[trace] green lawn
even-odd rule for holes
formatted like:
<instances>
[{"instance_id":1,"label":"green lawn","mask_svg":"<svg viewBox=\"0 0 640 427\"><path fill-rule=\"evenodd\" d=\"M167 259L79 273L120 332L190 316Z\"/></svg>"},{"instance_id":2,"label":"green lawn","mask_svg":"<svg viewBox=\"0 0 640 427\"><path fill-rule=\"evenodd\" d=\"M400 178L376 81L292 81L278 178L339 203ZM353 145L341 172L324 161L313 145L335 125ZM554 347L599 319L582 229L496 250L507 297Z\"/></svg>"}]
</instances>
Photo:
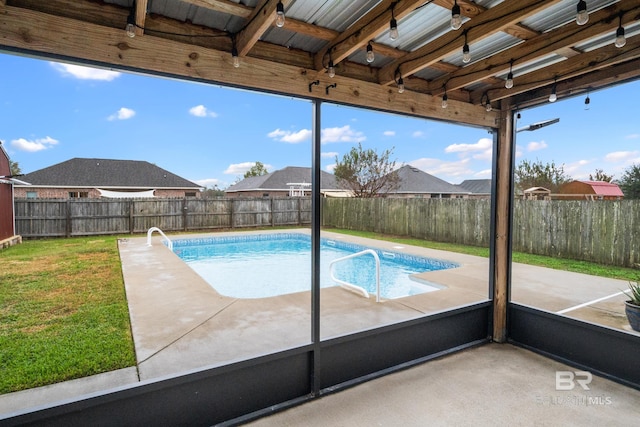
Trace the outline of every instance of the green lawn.
<instances>
[{"instance_id":1,"label":"green lawn","mask_svg":"<svg viewBox=\"0 0 640 427\"><path fill-rule=\"evenodd\" d=\"M0 251L0 394L91 375L135 365L135 356L116 237L99 237L26 241L22 244Z\"/></svg>"}]
</instances>

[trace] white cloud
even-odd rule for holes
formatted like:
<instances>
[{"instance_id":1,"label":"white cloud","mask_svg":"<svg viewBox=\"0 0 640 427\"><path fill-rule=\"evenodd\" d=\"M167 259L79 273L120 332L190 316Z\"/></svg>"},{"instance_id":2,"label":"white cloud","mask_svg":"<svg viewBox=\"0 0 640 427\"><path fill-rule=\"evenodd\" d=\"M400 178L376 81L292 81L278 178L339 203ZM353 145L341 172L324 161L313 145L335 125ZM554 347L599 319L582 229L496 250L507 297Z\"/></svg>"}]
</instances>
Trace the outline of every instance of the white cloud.
<instances>
[{"instance_id":1,"label":"white cloud","mask_svg":"<svg viewBox=\"0 0 640 427\"><path fill-rule=\"evenodd\" d=\"M589 172L582 170L583 167L588 165L592 163L592 161L582 159L584 160L579 160L575 162L570 163L562 165L564 173L575 179L585 179L589 177Z\"/></svg>"},{"instance_id":2,"label":"white cloud","mask_svg":"<svg viewBox=\"0 0 640 427\"><path fill-rule=\"evenodd\" d=\"M122 107L115 113L109 116L108 119L109 121L120 120L126 120L131 118L135 116L136 112L134 110L124 107Z\"/></svg>"},{"instance_id":3,"label":"white cloud","mask_svg":"<svg viewBox=\"0 0 640 427\"><path fill-rule=\"evenodd\" d=\"M242 163L234 164L230 164L228 168L223 172L224 174L237 175L242 175L254 166L255 166L256 162L244 162ZM273 168L272 165L264 164L265 169L270 170Z\"/></svg>"},{"instance_id":4,"label":"white cloud","mask_svg":"<svg viewBox=\"0 0 640 427\"><path fill-rule=\"evenodd\" d=\"M334 158L340 154L337 152L322 152L321 155L322 158Z\"/></svg>"},{"instance_id":5,"label":"white cloud","mask_svg":"<svg viewBox=\"0 0 640 427\"><path fill-rule=\"evenodd\" d=\"M625 139L636 139L640 138L640 134L630 134L625 136Z\"/></svg>"},{"instance_id":6,"label":"white cloud","mask_svg":"<svg viewBox=\"0 0 640 427\"><path fill-rule=\"evenodd\" d=\"M474 174L474 177L482 179L483 178L491 178L492 176L492 169L485 169Z\"/></svg>"},{"instance_id":7,"label":"white cloud","mask_svg":"<svg viewBox=\"0 0 640 427\"><path fill-rule=\"evenodd\" d=\"M477 143L473 144L453 144L446 147L445 150L446 153L465 152L471 152L484 151L492 148L492 140L488 138L480 138Z\"/></svg>"},{"instance_id":8,"label":"white cloud","mask_svg":"<svg viewBox=\"0 0 640 427\"><path fill-rule=\"evenodd\" d=\"M295 144L303 142L311 138L312 133L311 130L303 129L297 132L287 131L282 130L278 128L267 135L269 137L275 140L288 143Z\"/></svg>"},{"instance_id":9,"label":"white cloud","mask_svg":"<svg viewBox=\"0 0 640 427\"><path fill-rule=\"evenodd\" d=\"M340 127L328 128L322 129L321 135L321 139L322 143L347 142L361 142L366 140L366 138L362 132L353 130L349 125L344 125L346 126Z\"/></svg>"},{"instance_id":10,"label":"white cloud","mask_svg":"<svg viewBox=\"0 0 640 427\"><path fill-rule=\"evenodd\" d=\"M327 165L325 168L326 171L330 173L333 173L335 169L336 165L337 164L330 164L332 165Z\"/></svg>"},{"instance_id":11,"label":"white cloud","mask_svg":"<svg viewBox=\"0 0 640 427\"><path fill-rule=\"evenodd\" d=\"M384 136L391 137L396 135L396 132L391 130L387 130L389 131L384 131L383 134Z\"/></svg>"},{"instance_id":12,"label":"white cloud","mask_svg":"<svg viewBox=\"0 0 640 427\"><path fill-rule=\"evenodd\" d=\"M412 133L412 137L415 138L420 138L424 136L424 132L420 131L415 131Z\"/></svg>"},{"instance_id":13,"label":"white cloud","mask_svg":"<svg viewBox=\"0 0 640 427\"><path fill-rule=\"evenodd\" d=\"M58 71L65 77L71 77L83 80L89 80L112 81L121 75L120 72L98 69L76 65L55 63L51 62L51 66Z\"/></svg>"},{"instance_id":14,"label":"white cloud","mask_svg":"<svg viewBox=\"0 0 640 427\"><path fill-rule=\"evenodd\" d=\"M55 145L56 145L60 142L48 136L47 137L34 140L30 141L23 138L16 139L11 141L11 145L18 150L23 151L32 152L36 152L48 149Z\"/></svg>"},{"instance_id":15,"label":"white cloud","mask_svg":"<svg viewBox=\"0 0 640 427\"><path fill-rule=\"evenodd\" d=\"M218 114L214 112L209 110L203 105L199 105L193 107L189 109L189 114L190 114L197 117L210 117L214 118L218 117Z\"/></svg>"},{"instance_id":16,"label":"white cloud","mask_svg":"<svg viewBox=\"0 0 640 427\"><path fill-rule=\"evenodd\" d=\"M616 152L612 152L605 155L604 159L609 162L622 162L631 160L634 156L638 156L639 152L637 151L618 151Z\"/></svg>"},{"instance_id":17,"label":"white cloud","mask_svg":"<svg viewBox=\"0 0 640 427\"><path fill-rule=\"evenodd\" d=\"M546 148L548 146L545 141L541 141L539 142L531 141L527 146L527 151L531 152L533 151L537 151Z\"/></svg>"},{"instance_id":18,"label":"white cloud","mask_svg":"<svg viewBox=\"0 0 640 427\"><path fill-rule=\"evenodd\" d=\"M420 158L407 163L430 174L443 179L446 177L459 177L465 175L470 175L474 173L469 167L469 158L462 159L458 161L450 162L432 158Z\"/></svg>"}]
</instances>

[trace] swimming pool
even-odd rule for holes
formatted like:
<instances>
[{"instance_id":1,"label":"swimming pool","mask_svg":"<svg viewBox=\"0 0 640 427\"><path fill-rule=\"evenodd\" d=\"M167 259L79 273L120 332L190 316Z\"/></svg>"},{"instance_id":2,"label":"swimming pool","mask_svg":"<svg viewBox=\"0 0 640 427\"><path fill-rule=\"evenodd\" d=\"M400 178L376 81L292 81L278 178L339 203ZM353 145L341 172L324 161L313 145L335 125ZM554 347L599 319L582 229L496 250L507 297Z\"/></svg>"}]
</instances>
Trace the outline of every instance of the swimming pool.
<instances>
[{"instance_id":1,"label":"swimming pool","mask_svg":"<svg viewBox=\"0 0 640 427\"><path fill-rule=\"evenodd\" d=\"M311 245L310 236L300 233L274 233L173 240L173 251L222 295L239 298L260 298L311 290ZM388 299L397 298L442 289L437 285L414 278L415 273L458 267L456 263L372 248L380 258L380 275L381 297ZM365 255L336 263L334 270L336 278L360 286L375 296L375 261L373 256ZM332 260L367 249L363 246L331 239L321 238L321 287L336 286L329 273L329 265Z\"/></svg>"}]
</instances>

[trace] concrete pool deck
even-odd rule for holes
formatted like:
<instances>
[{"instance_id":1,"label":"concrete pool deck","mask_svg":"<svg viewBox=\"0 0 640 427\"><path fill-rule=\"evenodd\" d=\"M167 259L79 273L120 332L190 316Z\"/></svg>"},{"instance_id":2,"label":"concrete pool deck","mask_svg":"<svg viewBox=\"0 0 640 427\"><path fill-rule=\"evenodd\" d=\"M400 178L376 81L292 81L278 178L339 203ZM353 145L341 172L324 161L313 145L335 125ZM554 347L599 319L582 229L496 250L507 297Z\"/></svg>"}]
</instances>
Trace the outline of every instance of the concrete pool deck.
<instances>
[{"instance_id":1,"label":"concrete pool deck","mask_svg":"<svg viewBox=\"0 0 640 427\"><path fill-rule=\"evenodd\" d=\"M305 292L261 299L238 299L221 296L162 243L159 236L153 236L153 246L147 246L145 237L122 239L119 245L138 366L74 381L0 396L0 414L18 411L140 381L151 380L192 370L220 365L310 343L311 300L309 292ZM462 265L454 269L422 273L423 279L446 287L439 291L376 303L336 287L321 289L321 335L323 339L415 318L488 299L488 259L324 232L323 237L345 240L359 244L457 262ZM586 303L616 294L627 287L626 282L514 263L512 299L516 302L554 312L570 309L565 315L630 332L622 307L623 294L580 307ZM200 237L195 235L170 237Z\"/></svg>"}]
</instances>

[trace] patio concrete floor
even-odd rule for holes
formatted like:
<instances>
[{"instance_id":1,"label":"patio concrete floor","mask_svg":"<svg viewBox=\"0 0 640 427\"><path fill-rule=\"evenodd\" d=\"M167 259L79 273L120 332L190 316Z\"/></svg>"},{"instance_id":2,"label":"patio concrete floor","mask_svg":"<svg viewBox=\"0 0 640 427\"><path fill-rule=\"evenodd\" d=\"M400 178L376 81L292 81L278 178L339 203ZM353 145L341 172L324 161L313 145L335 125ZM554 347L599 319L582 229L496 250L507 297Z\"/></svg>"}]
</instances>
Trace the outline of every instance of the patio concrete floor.
<instances>
[{"instance_id":1,"label":"patio concrete floor","mask_svg":"<svg viewBox=\"0 0 640 427\"><path fill-rule=\"evenodd\" d=\"M0 415L55 402L110 388L220 365L310 343L311 302L309 292L304 292L260 299L238 299L220 295L164 245L156 234L152 246L147 246L144 236L120 240L119 245L137 359L137 367L45 387L0 396ZM488 260L483 258L324 232L323 237L456 262L462 266L453 269L422 273L422 278L445 287L438 291L377 303L336 287L321 289L321 335L324 339L406 320L486 300L488 296ZM635 333L629 328L623 310L624 296L618 293L627 286L627 282L518 264L513 265L512 301L554 312L569 310L564 315ZM509 346L490 345L491 350L475 349L462 354L485 354L491 359L495 351L514 356L514 364L528 370L527 363L539 364L540 358L532 353ZM474 392L484 394L492 387L458 390L472 400ZM608 384L606 391L618 390L620 394L637 392L628 388L612 389ZM450 367L452 379L463 374ZM525 380L519 387L528 387ZM507 392L502 398L510 400Z\"/></svg>"}]
</instances>

